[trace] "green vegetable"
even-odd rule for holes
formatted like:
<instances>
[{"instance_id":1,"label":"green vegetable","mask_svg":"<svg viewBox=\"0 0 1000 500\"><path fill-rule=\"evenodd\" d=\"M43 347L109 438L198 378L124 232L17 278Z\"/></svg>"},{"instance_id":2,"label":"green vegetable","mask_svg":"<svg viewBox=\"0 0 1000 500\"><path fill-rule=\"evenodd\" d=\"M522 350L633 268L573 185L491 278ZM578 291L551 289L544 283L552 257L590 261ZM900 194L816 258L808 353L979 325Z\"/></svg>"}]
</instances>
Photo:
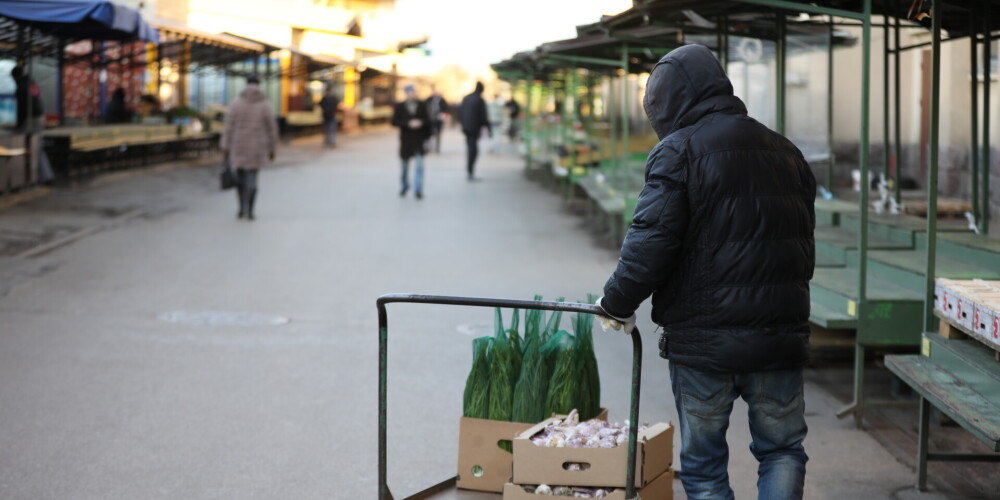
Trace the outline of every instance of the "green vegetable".
<instances>
[{"instance_id":1,"label":"green vegetable","mask_svg":"<svg viewBox=\"0 0 1000 500\"><path fill-rule=\"evenodd\" d=\"M463 416L483 419L488 418L489 405L488 400L490 376L490 368L487 357L489 346L494 340L490 337L480 337L473 340L473 359L472 368L467 378L463 399Z\"/></svg>"},{"instance_id":2,"label":"green vegetable","mask_svg":"<svg viewBox=\"0 0 1000 500\"><path fill-rule=\"evenodd\" d=\"M574 319L573 328L576 341L576 360L579 377L577 388L577 407L581 420L588 420L596 417L600 410L600 380L596 356L594 352L592 331L594 316L590 314L577 314ZM598 298L590 293L587 303L594 303Z\"/></svg>"},{"instance_id":3,"label":"green vegetable","mask_svg":"<svg viewBox=\"0 0 1000 500\"><path fill-rule=\"evenodd\" d=\"M545 414L567 414L576 407L578 394L579 373L575 338L570 334L564 331L559 331L552 336L543 348L544 354L552 360L553 367L546 398Z\"/></svg>"},{"instance_id":4,"label":"green vegetable","mask_svg":"<svg viewBox=\"0 0 1000 500\"><path fill-rule=\"evenodd\" d=\"M489 366L489 419L504 421L510 421L513 405L513 391L516 380L513 370L513 351L507 333L501 330L494 337L488 356Z\"/></svg>"}]
</instances>

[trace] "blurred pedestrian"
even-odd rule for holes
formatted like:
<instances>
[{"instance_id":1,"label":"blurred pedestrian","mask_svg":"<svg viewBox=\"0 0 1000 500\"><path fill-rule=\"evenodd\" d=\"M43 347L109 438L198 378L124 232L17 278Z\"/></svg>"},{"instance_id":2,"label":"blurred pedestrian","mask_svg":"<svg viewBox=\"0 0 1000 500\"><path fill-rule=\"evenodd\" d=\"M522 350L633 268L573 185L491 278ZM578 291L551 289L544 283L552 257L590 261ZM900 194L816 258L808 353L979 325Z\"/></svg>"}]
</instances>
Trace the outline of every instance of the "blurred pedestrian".
<instances>
[{"instance_id":1,"label":"blurred pedestrian","mask_svg":"<svg viewBox=\"0 0 1000 500\"><path fill-rule=\"evenodd\" d=\"M120 87L114 91L105 111L105 123L127 123L132 121L132 112L128 108L126 102L126 94L124 89Z\"/></svg>"},{"instance_id":2,"label":"blurred pedestrian","mask_svg":"<svg viewBox=\"0 0 1000 500\"><path fill-rule=\"evenodd\" d=\"M449 109L448 104L441 95L435 86L432 86L432 95L427 99L426 104L429 116L431 120L432 133L434 141L434 149L435 153L440 153L440 149L441 135L445 119Z\"/></svg>"},{"instance_id":3,"label":"blurred pedestrian","mask_svg":"<svg viewBox=\"0 0 1000 500\"><path fill-rule=\"evenodd\" d=\"M415 87L409 84L404 87L406 97L404 101L395 105L391 123L400 130L401 186L400 197L405 196L409 189L409 177L408 173L410 158L414 159L415 172L414 179L414 191L417 199L422 199L423 186L425 143L430 137L432 132L431 118L428 113L425 103L417 99Z\"/></svg>"},{"instance_id":4,"label":"blurred pedestrian","mask_svg":"<svg viewBox=\"0 0 1000 500\"><path fill-rule=\"evenodd\" d=\"M516 142L519 128L520 112L520 106L512 94L510 98L505 104L509 122L508 133L509 138L512 143Z\"/></svg>"},{"instance_id":5,"label":"blurred pedestrian","mask_svg":"<svg viewBox=\"0 0 1000 500\"><path fill-rule=\"evenodd\" d=\"M41 131L44 127L44 108L39 87L29 75L26 66L25 61L22 59L17 61L16 65L11 71L11 76L16 85L15 96L17 108L16 117L16 129L22 132L33 133Z\"/></svg>"},{"instance_id":6,"label":"blurred pedestrian","mask_svg":"<svg viewBox=\"0 0 1000 500\"><path fill-rule=\"evenodd\" d=\"M257 191L258 170L274 159L278 140L278 129L272 109L259 85L259 78L255 75L250 75L247 79L247 85L240 93L236 100L231 104L225 117L223 133L221 139L221 149L232 167L236 169L238 181L237 191L239 202L238 218L246 217L250 220L254 220L254 207Z\"/></svg>"},{"instance_id":7,"label":"blurred pedestrian","mask_svg":"<svg viewBox=\"0 0 1000 500\"><path fill-rule=\"evenodd\" d=\"M326 89L326 92L319 104L321 109L324 123L325 138L324 145L328 147L335 147L336 134L337 130L337 118L336 114L340 104L340 100L335 93L333 84L329 84Z\"/></svg>"},{"instance_id":8,"label":"blurred pedestrian","mask_svg":"<svg viewBox=\"0 0 1000 500\"><path fill-rule=\"evenodd\" d=\"M505 112L505 102L500 95L495 95L493 99L487 103L487 112L491 129L497 131L496 135L492 134L489 147L490 153L496 154L499 150L502 136L504 116Z\"/></svg>"},{"instance_id":9,"label":"blurred pedestrian","mask_svg":"<svg viewBox=\"0 0 1000 500\"><path fill-rule=\"evenodd\" d=\"M460 106L460 120L467 144L467 173L469 181L479 180L474 175L475 162L478 155L478 141L484 126L492 139L492 128L487 115L486 103L482 97L484 85L477 81L474 92L464 97Z\"/></svg>"},{"instance_id":10,"label":"blurred pedestrian","mask_svg":"<svg viewBox=\"0 0 1000 500\"><path fill-rule=\"evenodd\" d=\"M802 499L807 457L802 444L808 430L804 415L803 366L808 358L810 304L809 285L815 266L814 240L816 183L809 165L793 143L750 117L713 52L701 45L686 45L667 54L650 72L642 106L660 141L648 155L645 186L638 198L633 221L622 246L617 267L606 284L598 305L616 321L601 320L630 333L639 304L652 295L652 318L664 330L659 340L660 356L669 360L669 371L681 435L680 477L688 499L734 499L728 473L729 447L726 436L734 401L742 397L748 408L751 453L759 463L757 486L760 499Z\"/></svg>"}]
</instances>

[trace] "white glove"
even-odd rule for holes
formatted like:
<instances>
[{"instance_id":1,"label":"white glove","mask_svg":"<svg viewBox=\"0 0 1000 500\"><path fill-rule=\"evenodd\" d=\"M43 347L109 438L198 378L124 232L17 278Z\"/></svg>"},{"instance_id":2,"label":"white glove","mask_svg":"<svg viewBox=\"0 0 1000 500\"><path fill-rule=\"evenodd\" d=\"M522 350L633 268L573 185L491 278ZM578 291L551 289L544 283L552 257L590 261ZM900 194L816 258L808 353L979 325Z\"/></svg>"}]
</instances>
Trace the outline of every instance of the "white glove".
<instances>
[{"instance_id":1,"label":"white glove","mask_svg":"<svg viewBox=\"0 0 1000 500\"><path fill-rule=\"evenodd\" d=\"M603 296L594 303L604 311L604 315L598 316L600 322L603 330L606 332L609 328L615 330L619 330L628 335L633 331L636 321L636 315L634 312L629 318L620 318L607 313L602 304Z\"/></svg>"}]
</instances>

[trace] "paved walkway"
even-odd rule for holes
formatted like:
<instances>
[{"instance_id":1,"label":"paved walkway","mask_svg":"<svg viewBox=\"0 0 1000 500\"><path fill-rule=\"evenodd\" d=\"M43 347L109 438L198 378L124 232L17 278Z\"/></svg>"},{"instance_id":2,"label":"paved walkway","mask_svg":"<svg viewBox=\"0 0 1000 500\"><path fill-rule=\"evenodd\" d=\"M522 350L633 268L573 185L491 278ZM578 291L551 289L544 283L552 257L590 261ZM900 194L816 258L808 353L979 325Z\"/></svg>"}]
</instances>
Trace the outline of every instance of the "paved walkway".
<instances>
[{"instance_id":1,"label":"paved walkway","mask_svg":"<svg viewBox=\"0 0 1000 500\"><path fill-rule=\"evenodd\" d=\"M21 499L266 499L373 498L376 485L377 332L374 299L382 293L401 292L529 298L535 294L581 299L599 291L616 262L614 251L595 245L579 218L565 212L559 198L525 179L516 156L482 154L478 184L465 181L461 135L449 130L442 154L428 157L425 199L399 198L395 136L389 131L342 137L337 150L323 151L316 141L301 141L279 153L279 165L261 173L257 222L237 221L234 193L217 191L216 167L175 168L59 191L0 212L0 498ZM492 310L393 304L390 308L390 484L399 498L454 474L462 389L469 365L472 336L491 331ZM807 499L914 498L914 474L869 435L832 416L841 402L813 382L806 386L810 430ZM625 337L598 333L596 339L605 397L613 421L627 418L631 347ZM664 363L655 354L655 336L647 334L641 419L676 421ZM749 453L744 406L737 405L732 426L732 481L739 499L755 498L756 465ZM642 309L640 327L649 334L648 309ZM932 492L921 499L962 498Z\"/></svg>"}]
</instances>

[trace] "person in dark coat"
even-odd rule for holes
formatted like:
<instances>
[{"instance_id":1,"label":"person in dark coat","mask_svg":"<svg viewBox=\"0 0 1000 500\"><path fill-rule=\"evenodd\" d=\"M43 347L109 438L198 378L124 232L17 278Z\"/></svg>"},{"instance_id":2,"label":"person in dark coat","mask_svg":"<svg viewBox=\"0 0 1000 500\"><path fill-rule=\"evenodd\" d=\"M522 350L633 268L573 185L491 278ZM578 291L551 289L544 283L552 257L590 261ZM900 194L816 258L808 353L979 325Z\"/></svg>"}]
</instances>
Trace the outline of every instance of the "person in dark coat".
<instances>
[{"instance_id":1,"label":"person in dark coat","mask_svg":"<svg viewBox=\"0 0 1000 500\"><path fill-rule=\"evenodd\" d=\"M660 355L668 360L681 434L681 478L688 498L733 499L728 480L728 448L726 433L734 400L741 396L749 406L750 450L759 462L759 498L802 498L806 456L802 443L807 431L804 415L802 365L807 361L810 307L809 283L815 265L814 225L815 179L801 152L787 139L747 116L745 104L733 94L732 84L714 55L704 46L688 45L668 53L651 71L643 104L648 118L661 140L648 155L644 185L616 267L598 303L611 319L604 322L630 331L638 305L652 295L652 320L664 329L659 342Z\"/></svg>"},{"instance_id":2,"label":"person in dark coat","mask_svg":"<svg viewBox=\"0 0 1000 500\"><path fill-rule=\"evenodd\" d=\"M432 95L426 100L426 104L431 121L432 133L434 140L434 149L435 153L440 153L441 134L443 129L444 121L446 115L449 109L447 101L443 98L438 90L432 86Z\"/></svg>"},{"instance_id":3,"label":"person in dark coat","mask_svg":"<svg viewBox=\"0 0 1000 500\"><path fill-rule=\"evenodd\" d=\"M404 88L406 100L395 105L391 123L400 129L401 185L400 197L405 196L409 189L409 179L408 172L409 162L412 157L415 165L414 186L415 195L420 200L423 196L424 154L425 156L424 144L431 134L431 119L428 114L425 103L417 99L415 87L407 84Z\"/></svg>"},{"instance_id":4,"label":"person in dark coat","mask_svg":"<svg viewBox=\"0 0 1000 500\"><path fill-rule=\"evenodd\" d=\"M106 110L105 119L106 123L126 123L131 122L132 116L132 112L127 108L125 90L120 87L113 92L112 97L107 106Z\"/></svg>"},{"instance_id":5,"label":"person in dark coat","mask_svg":"<svg viewBox=\"0 0 1000 500\"><path fill-rule=\"evenodd\" d=\"M509 118L509 123L508 134L509 138L512 143L516 141L518 136L520 113L520 106L512 95L509 100L504 104Z\"/></svg>"},{"instance_id":6,"label":"person in dark coat","mask_svg":"<svg viewBox=\"0 0 1000 500\"><path fill-rule=\"evenodd\" d=\"M326 94L322 98L319 103L322 113L325 134L324 145L328 147L335 147L337 126L336 114L340 105L340 101L334 91L334 87L332 84L327 86Z\"/></svg>"},{"instance_id":7,"label":"person in dark coat","mask_svg":"<svg viewBox=\"0 0 1000 500\"><path fill-rule=\"evenodd\" d=\"M483 127L487 129L490 137L492 137L492 128L488 119L486 104L482 96L484 85L477 81L474 92L464 97L460 106L460 120L467 144L467 172L469 181L477 180L474 174L475 162L478 155L478 142Z\"/></svg>"},{"instance_id":8,"label":"person in dark coat","mask_svg":"<svg viewBox=\"0 0 1000 500\"><path fill-rule=\"evenodd\" d=\"M15 83L15 98L17 107L16 116L16 126L17 130L28 132L37 132L44 128L43 118L44 114L44 108L39 87L30 76L27 71L25 61L20 59L11 71L11 76Z\"/></svg>"}]
</instances>

